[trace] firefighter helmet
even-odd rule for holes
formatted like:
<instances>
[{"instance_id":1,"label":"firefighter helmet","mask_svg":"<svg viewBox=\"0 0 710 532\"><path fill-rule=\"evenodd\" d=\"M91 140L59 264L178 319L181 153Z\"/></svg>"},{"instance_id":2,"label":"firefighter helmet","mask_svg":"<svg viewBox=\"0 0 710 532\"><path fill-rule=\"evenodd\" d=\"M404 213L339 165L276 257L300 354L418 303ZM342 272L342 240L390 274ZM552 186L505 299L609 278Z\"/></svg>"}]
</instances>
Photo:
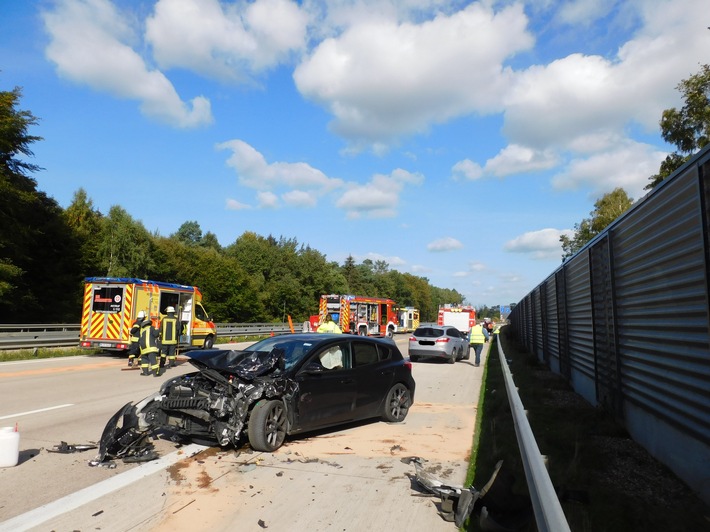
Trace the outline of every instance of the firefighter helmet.
<instances>
[{"instance_id":1,"label":"firefighter helmet","mask_svg":"<svg viewBox=\"0 0 710 532\"><path fill-rule=\"evenodd\" d=\"M141 319L145 318L146 315L144 311L142 310L138 312L137 319Z\"/></svg>"},{"instance_id":2,"label":"firefighter helmet","mask_svg":"<svg viewBox=\"0 0 710 532\"><path fill-rule=\"evenodd\" d=\"M173 313L175 312L175 308L172 306L168 306L166 309L166 313Z\"/></svg>"}]
</instances>

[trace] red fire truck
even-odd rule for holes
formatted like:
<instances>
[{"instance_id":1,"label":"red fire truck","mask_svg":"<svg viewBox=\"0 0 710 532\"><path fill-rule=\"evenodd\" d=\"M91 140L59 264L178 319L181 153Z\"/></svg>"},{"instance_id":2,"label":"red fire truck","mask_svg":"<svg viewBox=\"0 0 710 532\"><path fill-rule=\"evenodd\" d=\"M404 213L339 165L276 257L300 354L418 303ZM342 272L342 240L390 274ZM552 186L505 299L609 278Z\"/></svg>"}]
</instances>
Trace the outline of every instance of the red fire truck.
<instances>
[{"instance_id":1,"label":"red fire truck","mask_svg":"<svg viewBox=\"0 0 710 532\"><path fill-rule=\"evenodd\" d=\"M324 320L327 314L331 315L333 319L339 326L344 333L357 334L363 336L386 336L391 337L397 332L398 324L397 305L392 299L362 296L330 294L321 296L318 315L311 316L304 326L304 330L315 331Z\"/></svg>"},{"instance_id":2,"label":"red fire truck","mask_svg":"<svg viewBox=\"0 0 710 532\"><path fill-rule=\"evenodd\" d=\"M438 317L438 325L443 325L454 326L460 331L466 333L476 324L476 310L473 306L445 304L439 306Z\"/></svg>"}]
</instances>

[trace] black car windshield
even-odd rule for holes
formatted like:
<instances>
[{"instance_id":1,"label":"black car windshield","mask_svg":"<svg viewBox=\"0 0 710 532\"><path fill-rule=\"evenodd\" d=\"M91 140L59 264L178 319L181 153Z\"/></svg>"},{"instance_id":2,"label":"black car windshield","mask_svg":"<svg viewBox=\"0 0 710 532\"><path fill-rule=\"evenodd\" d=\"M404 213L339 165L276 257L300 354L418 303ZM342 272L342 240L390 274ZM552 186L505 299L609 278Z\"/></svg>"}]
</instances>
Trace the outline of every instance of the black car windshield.
<instances>
[{"instance_id":1,"label":"black car windshield","mask_svg":"<svg viewBox=\"0 0 710 532\"><path fill-rule=\"evenodd\" d=\"M424 327L426 328L418 328L414 331L413 336L417 337L432 338L437 338L443 336L443 330L436 328Z\"/></svg>"},{"instance_id":2,"label":"black car windshield","mask_svg":"<svg viewBox=\"0 0 710 532\"><path fill-rule=\"evenodd\" d=\"M286 336L275 336L260 341L244 349L245 352L253 352L270 353L275 347L284 350L284 369L287 370L294 366L307 355L314 345L314 342L301 339L297 340Z\"/></svg>"}]
</instances>

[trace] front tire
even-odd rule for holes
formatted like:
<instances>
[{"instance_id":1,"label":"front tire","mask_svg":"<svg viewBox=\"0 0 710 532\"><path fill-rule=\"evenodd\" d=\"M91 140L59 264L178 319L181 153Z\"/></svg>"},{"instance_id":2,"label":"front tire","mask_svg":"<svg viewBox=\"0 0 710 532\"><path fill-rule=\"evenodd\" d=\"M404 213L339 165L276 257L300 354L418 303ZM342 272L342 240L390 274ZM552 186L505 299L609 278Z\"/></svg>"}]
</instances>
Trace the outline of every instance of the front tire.
<instances>
[{"instance_id":1,"label":"front tire","mask_svg":"<svg viewBox=\"0 0 710 532\"><path fill-rule=\"evenodd\" d=\"M409 390L405 385L398 383L391 388L387 395L384 407L383 418L389 422L401 422L406 418L409 409L412 403L411 395Z\"/></svg>"},{"instance_id":2,"label":"front tire","mask_svg":"<svg viewBox=\"0 0 710 532\"><path fill-rule=\"evenodd\" d=\"M285 407L282 401L276 400L261 401L256 404L251 413L248 424L248 436L251 447L257 451L272 452L279 448L283 443L285 439L287 427L287 421Z\"/></svg>"},{"instance_id":3,"label":"front tire","mask_svg":"<svg viewBox=\"0 0 710 532\"><path fill-rule=\"evenodd\" d=\"M205 340L203 346L204 349L211 349L214 345L214 338L213 336L209 336L205 338Z\"/></svg>"}]
</instances>

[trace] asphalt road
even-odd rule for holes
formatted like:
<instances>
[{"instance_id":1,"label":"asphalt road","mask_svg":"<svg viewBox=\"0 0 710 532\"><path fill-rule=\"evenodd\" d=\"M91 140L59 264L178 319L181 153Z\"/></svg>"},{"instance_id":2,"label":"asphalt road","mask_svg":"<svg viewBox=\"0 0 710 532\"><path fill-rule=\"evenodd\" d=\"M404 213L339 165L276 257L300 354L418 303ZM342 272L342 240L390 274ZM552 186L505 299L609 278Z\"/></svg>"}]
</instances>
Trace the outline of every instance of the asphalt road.
<instances>
[{"instance_id":1,"label":"asphalt road","mask_svg":"<svg viewBox=\"0 0 710 532\"><path fill-rule=\"evenodd\" d=\"M422 496L411 476L415 471L405 458L416 455L427 460L430 471L447 483L463 484L471 447L482 369L465 360L457 363L415 362L416 401L404 423L368 422L291 439L274 453L255 453L245 449L220 449L195 446L179 447L166 439L155 442L162 459L140 465L118 463L115 469L87 466L97 451L91 450L67 454L50 452L63 441L75 445L96 443L108 419L125 403L139 400L156 390L163 378L141 377L136 370L125 370L125 360L108 355L0 363L0 426L18 426L20 434L20 461L16 467L0 468L0 530L70 531L75 530L245 530L341 530L440 531L456 529L437 514L438 499ZM407 336L400 335L395 339L406 357ZM185 362L166 376L193 369Z\"/></svg>"}]
</instances>

